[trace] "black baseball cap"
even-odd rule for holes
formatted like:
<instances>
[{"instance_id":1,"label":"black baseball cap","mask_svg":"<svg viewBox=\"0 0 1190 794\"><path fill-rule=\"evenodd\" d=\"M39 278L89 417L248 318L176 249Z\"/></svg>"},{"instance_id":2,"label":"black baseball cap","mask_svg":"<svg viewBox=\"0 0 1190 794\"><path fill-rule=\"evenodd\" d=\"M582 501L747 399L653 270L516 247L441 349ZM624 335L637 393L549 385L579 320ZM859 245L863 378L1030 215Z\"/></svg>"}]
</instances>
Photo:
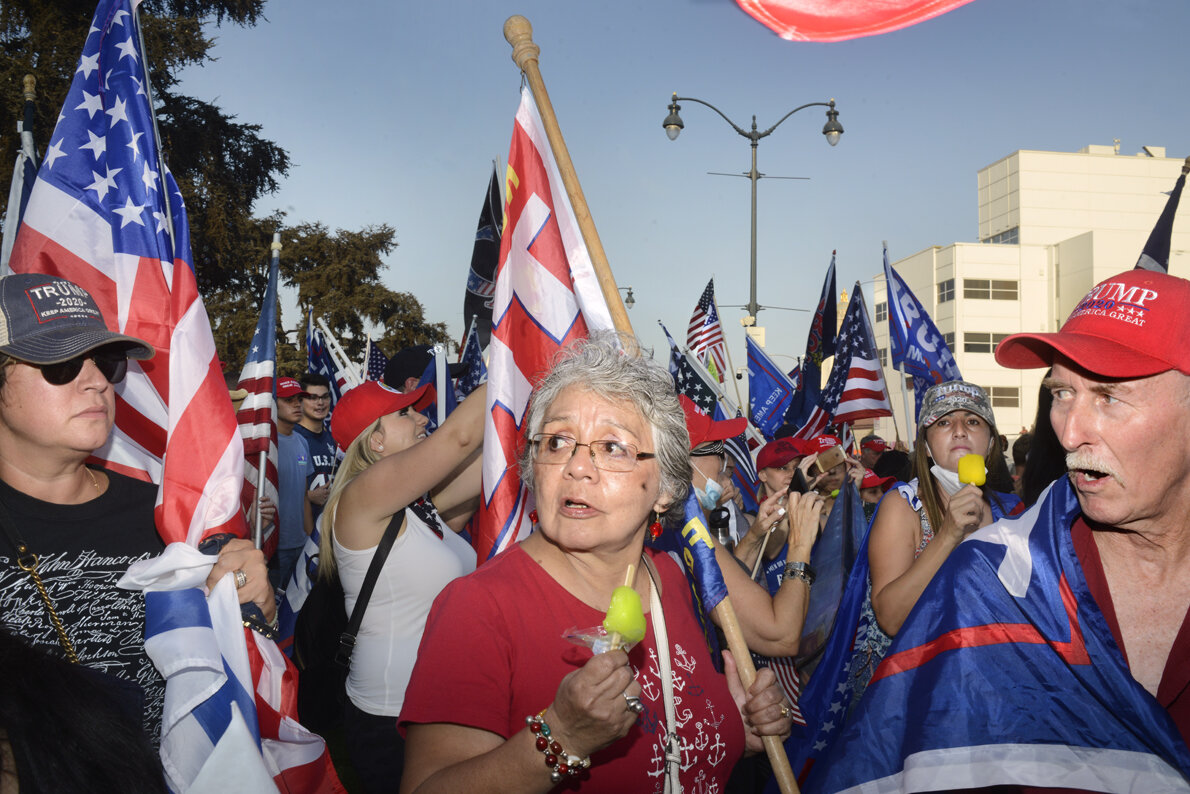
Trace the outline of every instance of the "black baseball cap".
<instances>
[{"instance_id":1,"label":"black baseball cap","mask_svg":"<svg viewBox=\"0 0 1190 794\"><path fill-rule=\"evenodd\" d=\"M113 332L108 329L101 313L90 293L76 284L60 277L33 273L22 273L0 277L0 351L20 360L34 364L53 364L67 361L104 345L122 343L128 358L146 360L154 355L154 348L142 339Z\"/></svg>"},{"instance_id":2,"label":"black baseball cap","mask_svg":"<svg viewBox=\"0 0 1190 794\"><path fill-rule=\"evenodd\" d=\"M423 344L404 348L396 353L387 363L383 380L390 388L403 389L407 379L411 377L420 379L433 358L433 349L431 345ZM448 363L447 368L449 378L458 378L468 371L467 365L462 363Z\"/></svg>"}]
</instances>

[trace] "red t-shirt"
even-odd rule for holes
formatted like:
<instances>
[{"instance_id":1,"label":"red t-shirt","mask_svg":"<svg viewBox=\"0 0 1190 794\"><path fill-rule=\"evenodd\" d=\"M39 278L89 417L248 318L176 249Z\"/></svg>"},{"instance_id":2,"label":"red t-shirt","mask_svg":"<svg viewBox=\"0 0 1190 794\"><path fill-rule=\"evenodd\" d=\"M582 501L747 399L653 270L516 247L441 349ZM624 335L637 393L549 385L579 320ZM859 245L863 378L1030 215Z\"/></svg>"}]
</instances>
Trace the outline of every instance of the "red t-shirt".
<instances>
[{"instance_id":1,"label":"red t-shirt","mask_svg":"<svg viewBox=\"0 0 1190 794\"><path fill-rule=\"evenodd\" d=\"M430 612L400 718L402 732L408 723L452 723L480 728L508 738L525 728L525 717L538 713L553 701L561 679L591 658L591 651L564 639L564 632L601 625L604 614L579 601L547 574L529 555L516 546L442 590ZM683 745L681 779L685 792L721 790L744 749L743 724L723 676L715 671L694 612L685 575L669 555L650 553L660 574L663 605L671 649L678 733ZM625 737L592 756L592 767L586 774L561 785L562 790L629 792L662 792L664 785L664 713L654 635L651 619L644 639L629 652L646 709Z\"/></svg>"}]
</instances>

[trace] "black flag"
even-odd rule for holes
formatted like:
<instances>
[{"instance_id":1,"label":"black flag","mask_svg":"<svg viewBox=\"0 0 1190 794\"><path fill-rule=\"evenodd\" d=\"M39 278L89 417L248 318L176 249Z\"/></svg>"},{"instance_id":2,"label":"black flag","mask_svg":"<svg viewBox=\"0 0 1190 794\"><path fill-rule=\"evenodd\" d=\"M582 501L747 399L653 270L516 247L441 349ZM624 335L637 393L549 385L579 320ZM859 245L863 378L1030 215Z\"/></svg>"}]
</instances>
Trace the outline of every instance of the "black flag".
<instances>
[{"instance_id":1,"label":"black flag","mask_svg":"<svg viewBox=\"0 0 1190 794\"><path fill-rule=\"evenodd\" d=\"M494 280L499 255L503 222L503 207L495 166L493 171L478 222L471 264L468 276L464 304L464 328L469 328L474 317L480 348L487 348L490 338L492 323L492 302L494 294Z\"/></svg>"}]
</instances>

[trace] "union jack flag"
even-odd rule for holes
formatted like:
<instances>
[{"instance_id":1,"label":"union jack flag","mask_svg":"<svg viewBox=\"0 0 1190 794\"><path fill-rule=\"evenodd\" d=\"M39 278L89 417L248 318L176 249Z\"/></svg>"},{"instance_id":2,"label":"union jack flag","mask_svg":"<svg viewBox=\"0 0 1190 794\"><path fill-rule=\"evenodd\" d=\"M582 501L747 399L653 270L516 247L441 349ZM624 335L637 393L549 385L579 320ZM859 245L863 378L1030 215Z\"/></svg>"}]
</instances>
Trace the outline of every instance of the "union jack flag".
<instances>
[{"instance_id":1,"label":"union jack flag","mask_svg":"<svg viewBox=\"0 0 1190 794\"><path fill-rule=\"evenodd\" d=\"M261 313L251 343L248 356L240 376L238 387L248 392L236 415L244 445L245 465L245 480L243 490L243 503L250 520L254 520L261 461L265 464L263 492L275 505L279 504L277 463L278 459L276 422L274 417L276 321L278 266L278 256L271 259L267 286L262 302ZM266 556L271 557L277 545L275 521L269 528L262 544Z\"/></svg>"},{"instance_id":2,"label":"union jack flag","mask_svg":"<svg viewBox=\"0 0 1190 794\"><path fill-rule=\"evenodd\" d=\"M832 420L835 424L852 423L859 419L892 415L881 366L875 350L874 339L859 283L856 282L838 337L834 363L819 405L794 436L807 440L821 434Z\"/></svg>"},{"instance_id":3,"label":"union jack flag","mask_svg":"<svg viewBox=\"0 0 1190 794\"><path fill-rule=\"evenodd\" d=\"M523 88L510 146L505 214L506 232L502 237L494 300L482 474L483 484L474 540L480 564L530 532L528 493L518 478L516 463L524 418L532 388L547 372L552 356L565 345L596 330L614 328L533 98L528 88Z\"/></svg>"},{"instance_id":4,"label":"union jack flag","mask_svg":"<svg viewBox=\"0 0 1190 794\"><path fill-rule=\"evenodd\" d=\"M247 534L240 498L243 475L243 447L192 268L185 209L176 182L163 164L151 114L150 89L133 0L100 0L27 208L11 257L14 272L48 273L73 281L91 292L112 330L146 339L157 351L152 361L129 361L128 376L118 387L115 430L95 457L111 469L160 484L154 521L168 547L162 556L134 564L120 585L146 591L145 649L167 680L160 753L168 784L174 790L187 790L203 773L234 766L245 787L276 784L290 791L332 790L338 785L323 740L306 732L294 719L295 673L272 642L244 628L230 573L206 596L201 588L214 560L195 548L204 537L221 532Z\"/></svg>"},{"instance_id":5,"label":"union jack flag","mask_svg":"<svg viewBox=\"0 0 1190 794\"><path fill-rule=\"evenodd\" d=\"M724 382L724 374L727 370L725 342L714 296L713 277L704 290L693 312L688 326L687 339L687 346L696 359L705 364L720 384Z\"/></svg>"}]
</instances>

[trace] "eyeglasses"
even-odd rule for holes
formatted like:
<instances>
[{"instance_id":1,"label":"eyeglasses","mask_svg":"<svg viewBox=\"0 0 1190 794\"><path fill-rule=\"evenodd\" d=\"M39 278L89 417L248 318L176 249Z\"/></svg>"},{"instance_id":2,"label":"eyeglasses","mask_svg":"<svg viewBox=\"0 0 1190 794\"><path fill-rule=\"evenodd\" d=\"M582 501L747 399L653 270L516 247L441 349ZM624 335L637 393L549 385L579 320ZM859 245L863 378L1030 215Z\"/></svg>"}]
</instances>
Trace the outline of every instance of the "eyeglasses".
<instances>
[{"instance_id":1,"label":"eyeglasses","mask_svg":"<svg viewBox=\"0 0 1190 794\"><path fill-rule=\"evenodd\" d=\"M330 394L311 394L307 393L301 397L312 402L330 401Z\"/></svg>"},{"instance_id":2,"label":"eyeglasses","mask_svg":"<svg viewBox=\"0 0 1190 794\"><path fill-rule=\"evenodd\" d=\"M109 350L95 350L69 360L55 364L33 365L39 368L43 377L51 385L59 386L71 383L78 378L86 361L92 360L101 373L110 384L118 384L124 379L127 372L128 362L127 358L123 353Z\"/></svg>"},{"instance_id":3,"label":"eyeglasses","mask_svg":"<svg viewBox=\"0 0 1190 794\"><path fill-rule=\"evenodd\" d=\"M612 472L628 472L634 469L638 461L654 458L655 453L641 452L633 445L617 441L607 440L593 441L589 443L580 443L575 439L564 435L546 434L538 434L531 439L535 461L547 465L562 465L569 462L579 447L588 447L593 465L599 469Z\"/></svg>"}]
</instances>

